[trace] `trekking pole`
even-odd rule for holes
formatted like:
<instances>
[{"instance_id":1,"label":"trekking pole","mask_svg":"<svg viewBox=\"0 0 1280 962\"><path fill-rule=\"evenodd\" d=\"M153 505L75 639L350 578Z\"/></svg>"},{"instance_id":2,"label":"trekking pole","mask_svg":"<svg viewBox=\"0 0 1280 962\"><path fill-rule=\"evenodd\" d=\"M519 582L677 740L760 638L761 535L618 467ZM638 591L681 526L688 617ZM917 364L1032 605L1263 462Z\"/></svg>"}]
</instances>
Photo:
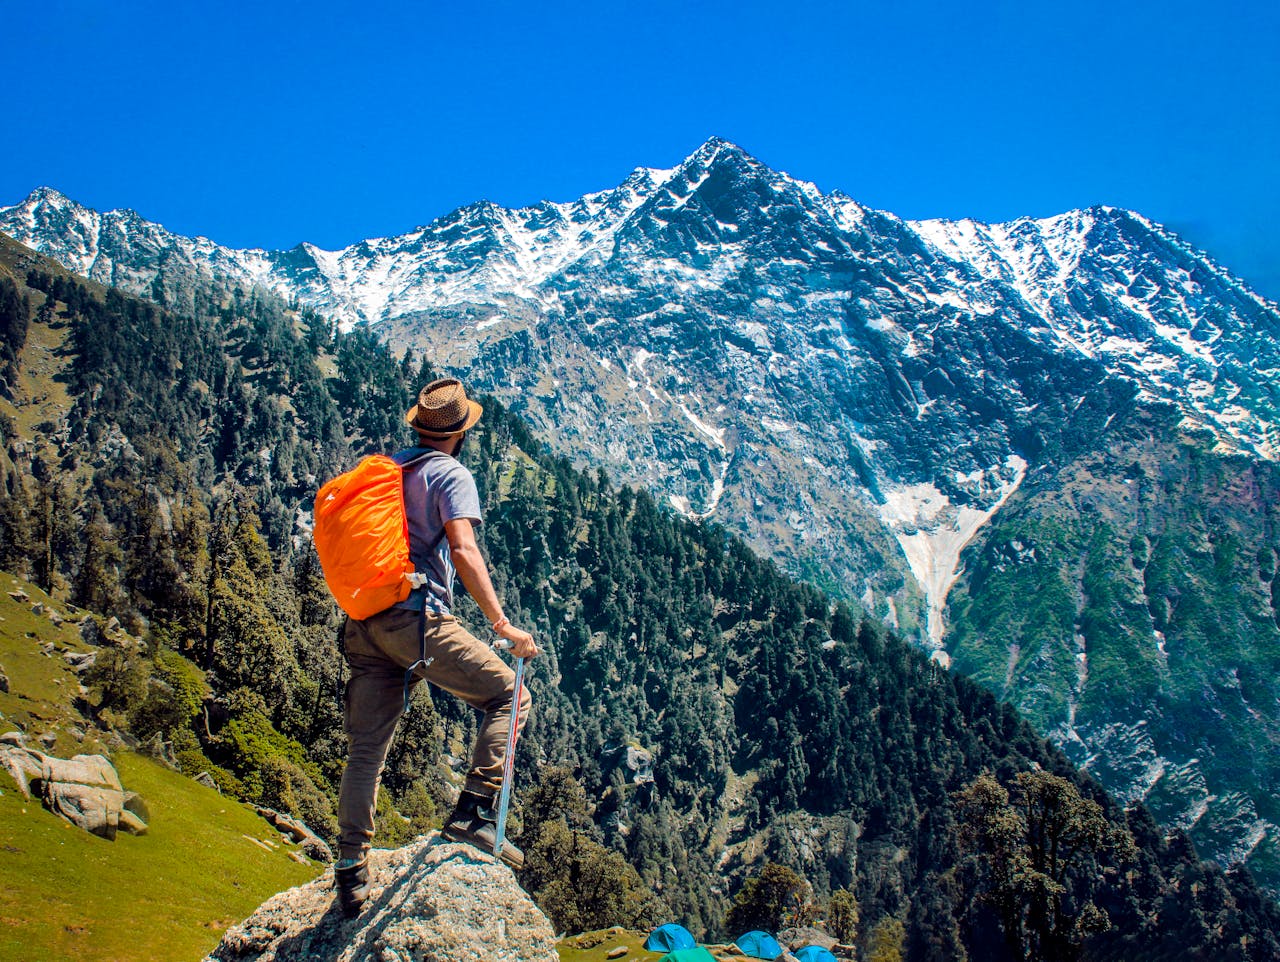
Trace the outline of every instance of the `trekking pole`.
<instances>
[{"instance_id":1,"label":"trekking pole","mask_svg":"<svg viewBox=\"0 0 1280 962\"><path fill-rule=\"evenodd\" d=\"M525 658L521 657L516 660L512 707L512 717L507 742L503 768L503 777L496 822L495 832L494 855L500 856L505 840L505 826L513 778L515 746L519 729L519 714L524 682ZM511 643L502 638L494 642L494 647L506 649L511 648Z\"/></svg>"}]
</instances>

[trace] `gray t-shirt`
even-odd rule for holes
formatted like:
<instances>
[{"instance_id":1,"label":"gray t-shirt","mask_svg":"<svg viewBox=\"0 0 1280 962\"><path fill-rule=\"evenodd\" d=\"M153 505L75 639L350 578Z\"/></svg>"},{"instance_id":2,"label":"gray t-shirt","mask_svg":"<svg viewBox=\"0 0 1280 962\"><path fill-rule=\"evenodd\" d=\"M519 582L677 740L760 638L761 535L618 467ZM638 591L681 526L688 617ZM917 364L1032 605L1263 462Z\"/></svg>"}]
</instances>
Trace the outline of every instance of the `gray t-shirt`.
<instances>
[{"instance_id":1,"label":"gray t-shirt","mask_svg":"<svg viewBox=\"0 0 1280 962\"><path fill-rule=\"evenodd\" d=\"M480 501L474 479L470 471L454 458L430 448L414 447L392 455L399 464L413 463L405 471L405 504L409 530L410 556L417 572L428 575L431 586L414 589L410 597L396 607L421 610L425 599L428 612L439 614L451 614L455 573L447 539L444 535L446 521L469 518L475 526L481 523Z\"/></svg>"}]
</instances>

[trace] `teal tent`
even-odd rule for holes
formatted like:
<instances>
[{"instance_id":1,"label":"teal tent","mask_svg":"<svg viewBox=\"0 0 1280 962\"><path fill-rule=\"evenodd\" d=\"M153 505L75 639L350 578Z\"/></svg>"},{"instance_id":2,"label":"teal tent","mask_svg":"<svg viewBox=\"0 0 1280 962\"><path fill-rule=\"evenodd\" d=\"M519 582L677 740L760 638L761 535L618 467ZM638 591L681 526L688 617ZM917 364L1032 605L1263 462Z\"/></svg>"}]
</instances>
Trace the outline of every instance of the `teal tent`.
<instances>
[{"instance_id":1,"label":"teal tent","mask_svg":"<svg viewBox=\"0 0 1280 962\"><path fill-rule=\"evenodd\" d=\"M795 956L798 962L837 962L836 957L828 950L816 945L810 945L802 948L795 952Z\"/></svg>"},{"instance_id":2,"label":"teal tent","mask_svg":"<svg viewBox=\"0 0 1280 962\"><path fill-rule=\"evenodd\" d=\"M674 923L666 923L653 930L643 945L648 951L667 952L695 947L696 943L690 932L681 925Z\"/></svg>"},{"instance_id":3,"label":"teal tent","mask_svg":"<svg viewBox=\"0 0 1280 962\"><path fill-rule=\"evenodd\" d=\"M758 930L753 930L741 936L734 941L737 946L746 956L767 960L773 960L782 954L782 948L775 938L768 933Z\"/></svg>"},{"instance_id":4,"label":"teal tent","mask_svg":"<svg viewBox=\"0 0 1280 962\"><path fill-rule=\"evenodd\" d=\"M658 962L716 962L715 957L706 949L700 946L694 946L673 951L663 957Z\"/></svg>"}]
</instances>

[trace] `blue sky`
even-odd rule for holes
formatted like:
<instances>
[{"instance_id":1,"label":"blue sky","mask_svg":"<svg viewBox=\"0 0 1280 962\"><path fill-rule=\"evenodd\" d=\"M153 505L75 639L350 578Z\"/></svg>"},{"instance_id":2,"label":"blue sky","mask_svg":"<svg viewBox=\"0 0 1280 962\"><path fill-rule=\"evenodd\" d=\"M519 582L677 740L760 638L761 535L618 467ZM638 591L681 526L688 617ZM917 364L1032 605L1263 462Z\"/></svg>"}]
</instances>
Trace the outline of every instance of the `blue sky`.
<instances>
[{"instance_id":1,"label":"blue sky","mask_svg":"<svg viewBox=\"0 0 1280 962\"><path fill-rule=\"evenodd\" d=\"M672 166L713 134L733 141L769 165L908 218L970 216L991 222L1102 203L1135 209L1177 230L1275 299L1280 294L1280 2L1036 2L668 2L512 3L271 2L206 4L47 0L9 6L6 54L8 145L0 154L0 204L12 204L45 183L96 209L131 207L172 230L235 246L289 247L304 239L329 248L406 230L482 197L509 206L574 197L617 184L636 166Z\"/></svg>"}]
</instances>

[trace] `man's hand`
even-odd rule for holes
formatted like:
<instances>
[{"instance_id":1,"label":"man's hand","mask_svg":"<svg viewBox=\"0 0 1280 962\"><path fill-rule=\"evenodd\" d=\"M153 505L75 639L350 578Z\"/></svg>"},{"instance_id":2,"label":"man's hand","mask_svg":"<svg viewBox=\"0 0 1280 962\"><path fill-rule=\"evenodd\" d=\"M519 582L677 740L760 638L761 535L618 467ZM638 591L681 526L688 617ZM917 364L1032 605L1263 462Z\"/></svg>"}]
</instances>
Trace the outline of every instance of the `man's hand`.
<instances>
[{"instance_id":1,"label":"man's hand","mask_svg":"<svg viewBox=\"0 0 1280 962\"><path fill-rule=\"evenodd\" d=\"M510 643L510 650L515 657L522 658L532 658L542 651L537 647L531 634L516 627L508 622L497 631L499 637Z\"/></svg>"}]
</instances>

